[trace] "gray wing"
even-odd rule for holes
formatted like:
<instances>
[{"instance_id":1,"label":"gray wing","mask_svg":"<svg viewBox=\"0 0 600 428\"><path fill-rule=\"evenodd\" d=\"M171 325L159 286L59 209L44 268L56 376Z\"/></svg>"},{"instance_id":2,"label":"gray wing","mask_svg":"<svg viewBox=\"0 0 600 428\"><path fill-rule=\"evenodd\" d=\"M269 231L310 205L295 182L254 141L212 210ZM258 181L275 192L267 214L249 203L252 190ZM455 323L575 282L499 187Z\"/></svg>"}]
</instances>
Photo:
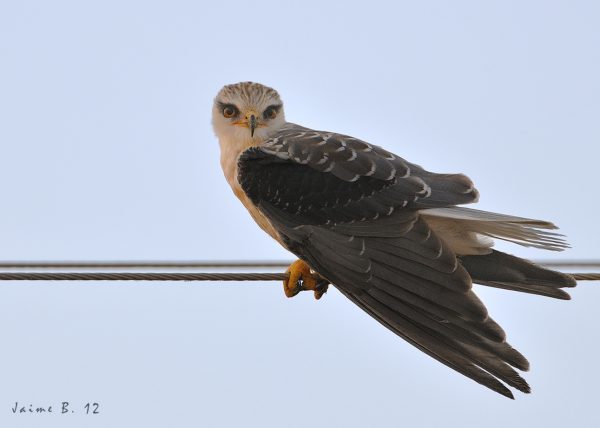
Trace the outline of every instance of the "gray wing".
<instances>
[{"instance_id":1,"label":"gray wing","mask_svg":"<svg viewBox=\"0 0 600 428\"><path fill-rule=\"evenodd\" d=\"M411 163L380 147L349 136L330 132L316 131L289 122L276 136L269 140L261 147L263 152L284 160L289 160L302 165L306 165L317 171L329 173L344 181L353 182L362 177L370 177L385 181L395 180L399 183L405 182L421 185L417 195L405 195L413 197L412 206L416 208L424 208L443 207L475 202L478 200L479 195L471 180L463 174L439 174L430 172L415 164Z\"/></svg>"},{"instance_id":2,"label":"gray wing","mask_svg":"<svg viewBox=\"0 0 600 428\"><path fill-rule=\"evenodd\" d=\"M495 391L512 398L512 393L502 382L528 393L529 386L512 367L528 370L528 361L505 341L505 333L488 315L485 307L472 290L471 278L454 254L420 217L419 209L475 201L477 193L469 179L463 175L430 173L380 148L346 136L308 130L291 124L263 147L250 149L240 156L238 179L244 191L276 228L286 246L360 307L392 331L437 360Z\"/></svg>"}]
</instances>

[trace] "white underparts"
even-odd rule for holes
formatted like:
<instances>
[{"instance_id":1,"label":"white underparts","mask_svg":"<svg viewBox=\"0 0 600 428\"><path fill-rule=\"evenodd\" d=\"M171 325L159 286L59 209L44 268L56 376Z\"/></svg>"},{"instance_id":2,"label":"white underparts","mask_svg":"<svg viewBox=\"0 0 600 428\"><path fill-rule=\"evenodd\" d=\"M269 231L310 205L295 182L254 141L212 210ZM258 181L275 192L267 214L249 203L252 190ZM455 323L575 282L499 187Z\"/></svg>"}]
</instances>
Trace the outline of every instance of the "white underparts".
<instances>
[{"instance_id":1,"label":"white underparts","mask_svg":"<svg viewBox=\"0 0 600 428\"><path fill-rule=\"evenodd\" d=\"M266 232L278 242L283 245L281 241L278 233L267 218L263 215L245 193L241 187L237 179L238 173L238 159L242 152L253 146L261 144L249 139L243 140L227 141L227 138L220 137L219 141L221 150L221 155L220 160L222 169L226 179L234 193L246 208L256 223Z\"/></svg>"}]
</instances>

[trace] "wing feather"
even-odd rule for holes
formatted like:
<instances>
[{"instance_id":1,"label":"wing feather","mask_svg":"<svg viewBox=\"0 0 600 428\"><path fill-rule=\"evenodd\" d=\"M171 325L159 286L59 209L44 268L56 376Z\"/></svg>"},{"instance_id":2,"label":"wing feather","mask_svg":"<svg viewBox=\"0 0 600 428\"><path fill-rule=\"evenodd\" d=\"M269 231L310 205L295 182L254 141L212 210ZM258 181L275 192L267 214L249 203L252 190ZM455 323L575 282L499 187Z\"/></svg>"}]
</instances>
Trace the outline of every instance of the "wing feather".
<instances>
[{"instance_id":1,"label":"wing feather","mask_svg":"<svg viewBox=\"0 0 600 428\"><path fill-rule=\"evenodd\" d=\"M524 392L529 392L529 386L511 366L524 371L529 367L526 359L505 341L505 332L488 315L486 308L473 291L471 277L455 254L421 217L420 210L476 201L477 193L468 177L458 174L433 174L378 147L347 136L310 130L291 124L262 147L247 150L239 158L238 179L245 193L278 231L284 244L361 308L402 338L448 366L495 391L512 398L512 393L503 383Z\"/></svg>"}]
</instances>

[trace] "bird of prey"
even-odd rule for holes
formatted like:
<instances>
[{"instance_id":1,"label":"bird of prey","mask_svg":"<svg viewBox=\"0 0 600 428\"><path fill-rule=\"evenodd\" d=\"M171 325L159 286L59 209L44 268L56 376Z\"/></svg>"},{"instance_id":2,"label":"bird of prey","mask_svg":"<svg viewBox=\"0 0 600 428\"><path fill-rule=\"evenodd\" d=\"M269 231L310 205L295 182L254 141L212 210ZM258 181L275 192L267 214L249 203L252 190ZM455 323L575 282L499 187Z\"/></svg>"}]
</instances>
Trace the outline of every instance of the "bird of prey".
<instances>
[{"instance_id":1,"label":"bird of prey","mask_svg":"<svg viewBox=\"0 0 600 428\"><path fill-rule=\"evenodd\" d=\"M300 259L289 267L284 285L285 296L292 297L302 290L312 290L318 300L330 284L387 328L433 358L479 383L509 398L514 397L507 385L525 393L531 388L515 369L526 371L530 367L527 359L507 343L505 332L488 314L485 306L472 290L472 283L569 300L563 287L574 287L576 283L572 276L543 268L525 260L493 249L493 237L525 246L558 251L568 247L561 236L551 231L556 226L548 222L466 208L459 205L478 201L478 192L469 178L461 174L441 174L430 172L380 147L352 137L332 132L318 131L286 121L282 102L276 90L257 83L244 82L224 86L214 99L212 123L220 144L222 169L231 188L263 230Z\"/></svg>"}]
</instances>

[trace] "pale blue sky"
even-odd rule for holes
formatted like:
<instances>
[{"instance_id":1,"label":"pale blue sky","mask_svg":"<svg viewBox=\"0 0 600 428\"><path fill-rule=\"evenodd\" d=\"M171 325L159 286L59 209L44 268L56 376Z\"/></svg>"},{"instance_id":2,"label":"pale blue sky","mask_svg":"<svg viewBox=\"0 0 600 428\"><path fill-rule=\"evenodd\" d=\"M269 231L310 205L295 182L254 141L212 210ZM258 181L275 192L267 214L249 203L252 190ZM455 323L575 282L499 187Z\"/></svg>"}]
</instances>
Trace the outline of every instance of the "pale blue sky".
<instances>
[{"instance_id":1,"label":"pale blue sky","mask_svg":"<svg viewBox=\"0 0 600 428\"><path fill-rule=\"evenodd\" d=\"M251 79L277 88L284 99L288 119L307 126L350 134L382 146L435 172L466 172L482 192L479 208L551 220L559 225L574 248L557 255L500 244L500 248L522 256L538 258L600 258L597 227L600 141L600 5L592 1L322 2L231 2L18 1L0 3L0 243L0 260L61 259L290 259L289 255L256 226L223 180L218 161L218 146L209 123L213 95L225 84ZM573 301L567 302L477 287L494 318L507 330L510 342L530 359L533 370L525 375L535 392L511 402L451 371L393 335L333 290L317 303L309 294L286 300L279 284L44 284L8 283L0 284L0 426L356 427L485 426L600 426L597 405L600 286L585 282L572 292ZM13 415L10 410L16 400L28 404L100 402L101 415Z\"/></svg>"}]
</instances>

